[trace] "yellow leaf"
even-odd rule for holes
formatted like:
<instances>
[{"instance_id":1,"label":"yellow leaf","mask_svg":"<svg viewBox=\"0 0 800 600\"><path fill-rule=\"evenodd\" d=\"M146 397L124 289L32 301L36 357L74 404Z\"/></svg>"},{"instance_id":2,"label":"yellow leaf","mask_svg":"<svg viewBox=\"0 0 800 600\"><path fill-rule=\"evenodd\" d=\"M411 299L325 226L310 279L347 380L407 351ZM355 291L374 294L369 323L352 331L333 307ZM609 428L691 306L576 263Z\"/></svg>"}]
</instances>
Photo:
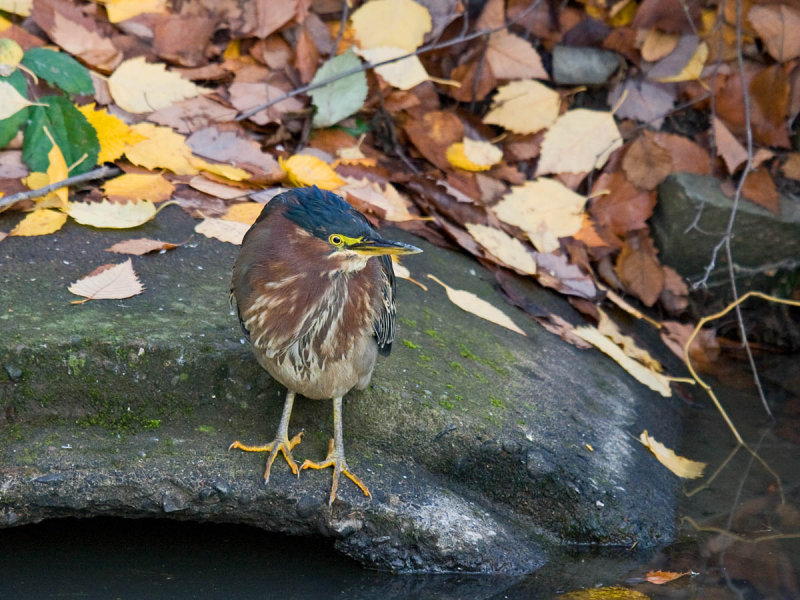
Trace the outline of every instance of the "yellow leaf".
<instances>
[{"instance_id":1,"label":"yellow leaf","mask_svg":"<svg viewBox=\"0 0 800 600\"><path fill-rule=\"evenodd\" d=\"M155 13L162 14L166 12L166 0L97 0L104 5L108 16L108 20L112 23L118 23L144 13Z\"/></svg>"},{"instance_id":2,"label":"yellow leaf","mask_svg":"<svg viewBox=\"0 0 800 600\"><path fill-rule=\"evenodd\" d=\"M455 167L470 171L482 171L490 169L494 165L499 163L503 155L501 150L489 142L479 141L473 140L465 137L463 142L454 143L447 148L446 157L448 161Z\"/></svg>"},{"instance_id":3,"label":"yellow leaf","mask_svg":"<svg viewBox=\"0 0 800 600\"><path fill-rule=\"evenodd\" d=\"M99 228L106 228L123 229L136 227L152 219L158 211L152 202L145 200L128 201L124 204L110 202L104 199L101 203L69 202L67 213L79 223Z\"/></svg>"},{"instance_id":4,"label":"yellow leaf","mask_svg":"<svg viewBox=\"0 0 800 600\"><path fill-rule=\"evenodd\" d=\"M195 226L195 231L210 238L214 238L219 240L237 245L241 245L244 236L250 228L250 225L235 221L211 218L207 218Z\"/></svg>"},{"instance_id":5,"label":"yellow leaf","mask_svg":"<svg viewBox=\"0 0 800 600\"><path fill-rule=\"evenodd\" d=\"M209 92L182 78L178 73L166 71L166 65L159 63L146 63L144 56L122 62L108 79L109 92L116 103L123 109L132 113L150 113L170 106L175 102Z\"/></svg>"},{"instance_id":6,"label":"yellow leaf","mask_svg":"<svg viewBox=\"0 0 800 600\"><path fill-rule=\"evenodd\" d=\"M649 369L661 373L663 369L659 362L650 355L646 350L639 348L635 341L632 337L622 334L617 325L603 310L598 308L599 320L597 327L600 332L622 348L625 354L642 364Z\"/></svg>"},{"instance_id":7,"label":"yellow leaf","mask_svg":"<svg viewBox=\"0 0 800 600\"><path fill-rule=\"evenodd\" d=\"M11 230L9 236L30 236L47 235L59 230L63 225L67 219L67 215L59 211L46 208L37 209L30 213Z\"/></svg>"},{"instance_id":8,"label":"yellow leaf","mask_svg":"<svg viewBox=\"0 0 800 600\"><path fill-rule=\"evenodd\" d=\"M26 17L30 16L33 2L33 0L0 0L0 10L21 16Z\"/></svg>"},{"instance_id":9,"label":"yellow leaf","mask_svg":"<svg viewBox=\"0 0 800 600\"><path fill-rule=\"evenodd\" d=\"M408 90L431 78L428 74L417 56L411 56L404 59L378 67L374 69L387 83L401 90ZM356 50L356 54L373 64L377 63L407 54L405 50L401 48L385 46Z\"/></svg>"},{"instance_id":10,"label":"yellow leaf","mask_svg":"<svg viewBox=\"0 0 800 600\"><path fill-rule=\"evenodd\" d=\"M704 66L709 54L709 47L705 42L701 42L688 62L678 74L658 79L658 81L666 83L669 82L676 82L696 80L700 77Z\"/></svg>"},{"instance_id":11,"label":"yellow leaf","mask_svg":"<svg viewBox=\"0 0 800 600\"><path fill-rule=\"evenodd\" d=\"M225 164L207 162L203 159L198 157L192 156L190 160L191 165L199 170L208 172L233 181L240 181L248 179L251 177L250 173L240 168Z\"/></svg>"},{"instance_id":12,"label":"yellow leaf","mask_svg":"<svg viewBox=\"0 0 800 600\"><path fill-rule=\"evenodd\" d=\"M574 591L558 596L562 600L649 600L648 596L635 590L619 587L603 587L601 588L592 588Z\"/></svg>"},{"instance_id":13,"label":"yellow leaf","mask_svg":"<svg viewBox=\"0 0 800 600\"><path fill-rule=\"evenodd\" d=\"M221 219L252 225L260 215L265 205L260 203L252 202L244 202L231 205Z\"/></svg>"},{"instance_id":14,"label":"yellow leaf","mask_svg":"<svg viewBox=\"0 0 800 600\"><path fill-rule=\"evenodd\" d=\"M549 254L559 248L558 238L572 235L581 229L586 198L574 192L556 180L545 178L539 178L533 181L527 181L521 186L514 186L494 208L495 214L504 222L518 227L524 230L538 251Z\"/></svg>"},{"instance_id":15,"label":"yellow leaf","mask_svg":"<svg viewBox=\"0 0 800 600\"><path fill-rule=\"evenodd\" d=\"M431 17L428 9L412 0L372 0L361 5L350 17L355 36L361 48L373 48L383 46L397 47L409 52L416 50L422 44L425 34L432 29Z\"/></svg>"},{"instance_id":16,"label":"yellow leaf","mask_svg":"<svg viewBox=\"0 0 800 600\"><path fill-rule=\"evenodd\" d=\"M336 191L345 198L358 210L378 215L380 218L391 221L405 221L422 219L422 218L409 212L410 201L398 192L389 182L382 186L377 182L370 181L364 178L345 177L346 184Z\"/></svg>"},{"instance_id":17,"label":"yellow leaf","mask_svg":"<svg viewBox=\"0 0 800 600\"><path fill-rule=\"evenodd\" d=\"M130 128L136 133L143 135L147 139L126 148L125 154L132 163L148 169L168 169L179 175L193 175L198 173L197 169L191 165L192 153L183 136L175 132L171 128L158 126L148 123L140 123Z\"/></svg>"},{"instance_id":18,"label":"yellow leaf","mask_svg":"<svg viewBox=\"0 0 800 600\"><path fill-rule=\"evenodd\" d=\"M520 328L502 311L469 291L451 288L436 277L428 273L428 277L445 288L447 295L451 302L460 308L481 318L487 320L524 336L528 335Z\"/></svg>"},{"instance_id":19,"label":"yellow leaf","mask_svg":"<svg viewBox=\"0 0 800 600\"><path fill-rule=\"evenodd\" d=\"M666 467L676 475L682 478L693 479L701 477L703 473L706 463L695 461L679 456L672 450L657 441L644 430L640 435L639 441L644 445L655 455L659 462Z\"/></svg>"},{"instance_id":20,"label":"yellow leaf","mask_svg":"<svg viewBox=\"0 0 800 600\"><path fill-rule=\"evenodd\" d=\"M0 120L8 118L24 108L36 104L29 101L25 98L9 83L5 81L0 81Z\"/></svg>"},{"instance_id":21,"label":"yellow leaf","mask_svg":"<svg viewBox=\"0 0 800 600\"><path fill-rule=\"evenodd\" d=\"M32 190L41 188L49 185L50 181L47 173L39 172L32 172L26 177L22 178L22 183Z\"/></svg>"},{"instance_id":22,"label":"yellow leaf","mask_svg":"<svg viewBox=\"0 0 800 600\"><path fill-rule=\"evenodd\" d=\"M86 277L80 279L68 287L69 291L75 295L86 296L85 300L72 302L78 304L95 299L121 299L140 294L144 288L133 269L132 260L129 259L123 263L112 265L105 265Z\"/></svg>"},{"instance_id":23,"label":"yellow leaf","mask_svg":"<svg viewBox=\"0 0 800 600\"><path fill-rule=\"evenodd\" d=\"M669 380L667 377L649 369L626 355L622 349L610 339L601 333L597 328L590 326L581 326L574 329L573 333L591 344L609 356L638 381L665 397L672 396Z\"/></svg>"},{"instance_id":24,"label":"yellow leaf","mask_svg":"<svg viewBox=\"0 0 800 600\"><path fill-rule=\"evenodd\" d=\"M105 195L136 200L148 200L152 202L161 202L170 198L174 192L175 186L159 174L150 174L130 173L119 176L104 183L102 187Z\"/></svg>"},{"instance_id":25,"label":"yellow leaf","mask_svg":"<svg viewBox=\"0 0 800 600\"><path fill-rule=\"evenodd\" d=\"M0 38L0 76L6 77L12 74L17 68L24 54L22 47L15 41L8 38Z\"/></svg>"},{"instance_id":26,"label":"yellow leaf","mask_svg":"<svg viewBox=\"0 0 800 600\"><path fill-rule=\"evenodd\" d=\"M62 153L59 147L51 138L52 145L48 155L49 164L46 172L48 177L49 183L54 183L62 181L68 177L68 168ZM45 197L44 202L51 198L57 204L56 208L66 208L68 200L68 187L62 187L52 192Z\"/></svg>"},{"instance_id":27,"label":"yellow leaf","mask_svg":"<svg viewBox=\"0 0 800 600\"><path fill-rule=\"evenodd\" d=\"M314 155L294 155L285 160L279 157L279 164L287 175L291 183L299 187L315 185L323 190L335 190L345 183L337 173L326 163Z\"/></svg>"},{"instance_id":28,"label":"yellow leaf","mask_svg":"<svg viewBox=\"0 0 800 600\"><path fill-rule=\"evenodd\" d=\"M536 274L537 264L533 256L520 241L499 229L479 224L467 223L466 228L472 237L492 256L504 264L523 274Z\"/></svg>"},{"instance_id":29,"label":"yellow leaf","mask_svg":"<svg viewBox=\"0 0 800 600\"><path fill-rule=\"evenodd\" d=\"M537 171L537 175L549 173L584 173L603 166L612 152L623 145L622 138L611 112L597 111L585 109L575 109L562 114L544 135Z\"/></svg>"},{"instance_id":30,"label":"yellow leaf","mask_svg":"<svg viewBox=\"0 0 800 600\"><path fill-rule=\"evenodd\" d=\"M557 119L560 103L560 98L559 94L536 80L530 80L513 81L499 88L494 98L491 110L483 119L483 123L498 125L516 133L526 134L533 133L548 127Z\"/></svg>"},{"instance_id":31,"label":"yellow leaf","mask_svg":"<svg viewBox=\"0 0 800 600\"><path fill-rule=\"evenodd\" d=\"M98 163L111 162L121 157L127 147L147 139L146 137L134 131L123 121L117 117L108 113L105 109L94 110L96 104L92 103L78 108L97 132L100 149L98 156Z\"/></svg>"}]
</instances>

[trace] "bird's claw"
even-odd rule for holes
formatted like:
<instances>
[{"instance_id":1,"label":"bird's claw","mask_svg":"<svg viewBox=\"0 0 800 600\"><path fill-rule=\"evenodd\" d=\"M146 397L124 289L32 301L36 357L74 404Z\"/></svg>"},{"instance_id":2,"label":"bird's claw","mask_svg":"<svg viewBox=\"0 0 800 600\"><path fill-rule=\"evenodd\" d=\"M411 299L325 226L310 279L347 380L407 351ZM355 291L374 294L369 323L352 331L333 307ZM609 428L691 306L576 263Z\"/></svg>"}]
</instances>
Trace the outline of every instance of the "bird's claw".
<instances>
[{"instance_id":1,"label":"bird's claw","mask_svg":"<svg viewBox=\"0 0 800 600\"><path fill-rule=\"evenodd\" d=\"M302 470L309 468L317 470L326 468L333 467L332 484L329 500L329 505L332 505L337 493L339 478L341 474L345 475L359 487L366 496L371 498L371 493L367 487L360 478L350 471L343 453L334 451L334 440L330 439L328 453L325 459L320 462L316 462L306 459L300 468Z\"/></svg>"},{"instance_id":2,"label":"bird's claw","mask_svg":"<svg viewBox=\"0 0 800 600\"><path fill-rule=\"evenodd\" d=\"M269 452L269 454L264 474L264 482L268 484L271 468L279 452L283 455L293 474L299 476L299 470L297 464L293 458L291 451L301 440L303 433L302 431L289 440L287 436L281 438L277 438L268 444L259 446L253 446L242 444L239 440L235 441L229 446L228 450L237 449L247 452Z\"/></svg>"}]
</instances>

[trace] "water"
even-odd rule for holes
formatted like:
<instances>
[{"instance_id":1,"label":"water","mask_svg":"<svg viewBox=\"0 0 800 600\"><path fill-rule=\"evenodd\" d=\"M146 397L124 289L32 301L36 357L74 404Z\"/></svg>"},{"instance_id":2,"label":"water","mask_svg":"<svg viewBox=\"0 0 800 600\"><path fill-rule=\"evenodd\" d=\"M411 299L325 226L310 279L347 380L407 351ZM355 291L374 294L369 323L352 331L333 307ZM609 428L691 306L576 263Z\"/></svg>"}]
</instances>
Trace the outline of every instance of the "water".
<instances>
[{"instance_id":1,"label":"water","mask_svg":"<svg viewBox=\"0 0 800 600\"><path fill-rule=\"evenodd\" d=\"M703 599L800 599L800 395L800 362L792 356L764 361L768 393L779 420L771 425L740 364L720 375L725 385L710 379L743 437L775 473L771 474L747 450L739 450L718 476L698 493L682 498L678 516L690 517L704 532L685 520L676 543L657 552L632 549L567 550L535 574L523 578L452 575L437 576L397 575L367 571L340 555L322 540L275 536L253 528L231 525L184 523L169 520L67 519L0 531L0 599L91 599L194 598L314 600L323 598L376 599L498 600L508 598L552 598L564 592L600 586L621 586L641 592L656 600ZM705 395L693 390L694 404L684 406L686 428L685 443L678 453L710 463L706 474L711 475L735 447L734 438ZM691 573L661 587L643 581L647 571L662 570ZM653 477L672 476L653 460ZM689 482L686 492L698 486Z\"/></svg>"}]
</instances>

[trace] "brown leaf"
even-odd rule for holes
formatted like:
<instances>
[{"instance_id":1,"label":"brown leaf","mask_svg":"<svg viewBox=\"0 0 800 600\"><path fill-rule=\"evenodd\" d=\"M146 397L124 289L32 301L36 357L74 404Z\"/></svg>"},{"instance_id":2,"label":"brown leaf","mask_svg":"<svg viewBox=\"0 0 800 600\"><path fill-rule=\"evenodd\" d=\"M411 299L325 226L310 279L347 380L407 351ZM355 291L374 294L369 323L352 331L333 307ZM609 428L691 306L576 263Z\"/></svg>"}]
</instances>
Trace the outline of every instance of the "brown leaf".
<instances>
[{"instance_id":1,"label":"brown leaf","mask_svg":"<svg viewBox=\"0 0 800 600\"><path fill-rule=\"evenodd\" d=\"M658 28L653 28L648 31L641 48L641 55L644 60L650 62L655 62L667 56L676 48L679 39L679 35L672 33L666 33Z\"/></svg>"},{"instance_id":2,"label":"brown leaf","mask_svg":"<svg viewBox=\"0 0 800 600\"><path fill-rule=\"evenodd\" d=\"M161 125L170 127L183 134L187 135L220 122L232 121L237 114L236 110L223 105L204 96L197 97L177 102L168 107L148 115L147 120Z\"/></svg>"},{"instance_id":3,"label":"brown leaf","mask_svg":"<svg viewBox=\"0 0 800 600\"><path fill-rule=\"evenodd\" d=\"M752 79L749 86L753 101L753 107L751 118L753 125L753 133L756 140L768 146L790 147L788 135L787 119L790 88L789 81L784 66L776 64L766 68L757 73Z\"/></svg>"},{"instance_id":4,"label":"brown leaf","mask_svg":"<svg viewBox=\"0 0 800 600\"><path fill-rule=\"evenodd\" d=\"M646 575L646 580L650 583L657 585L661 585L673 581L691 573L688 571L684 572L656 571L649 571Z\"/></svg>"},{"instance_id":5,"label":"brown leaf","mask_svg":"<svg viewBox=\"0 0 800 600\"><path fill-rule=\"evenodd\" d=\"M160 16L154 29L153 50L157 55L166 60L187 67L195 67L207 62L206 49L217 24L217 19L209 15L172 14Z\"/></svg>"},{"instance_id":6,"label":"brown leaf","mask_svg":"<svg viewBox=\"0 0 800 600\"><path fill-rule=\"evenodd\" d=\"M657 252L647 230L638 230L627 236L622 250L617 260L615 268L617 274L628 291L636 296L648 307L652 306L658 299L663 288L665 276L661 265L657 257Z\"/></svg>"},{"instance_id":7,"label":"brown leaf","mask_svg":"<svg viewBox=\"0 0 800 600\"><path fill-rule=\"evenodd\" d=\"M712 120L715 144L719 153L725 162L729 173L733 174L747 159L747 151L718 117L714 116Z\"/></svg>"},{"instance_id":8,"label":"brown leaf","mask_svg":"<svg viewBox=\"0 0 800 600\"><path fill-rule=\"evenodd\" d=\"M448 170L452 169L446 157L447 148L452 144L461 141L464 136L464 127L460 119L452 112L435 111L425 114L423 118L411 120L405 124L404 128L411 141L420 153L428 160L442 170Z\"/></svg>"},{"instance_id":9,"label":"brown leaf","mask_svg":"<svg viewBox=\"0 0 800 600\"><path fill-rule=\"evenodd\" d=\"M105 251L125 254L142 255L152 252L158 252L171 250L180 246L182 244L177 244L146 238L136 238L119 242L106 249Z\"/></svg>"},{"instance_id":10,"label":"brown leaf","mask_svg":"<svg viewBox=\"0 0 800 600\"><path fill-rule=\"evenodd\" d=\"M659 299L667 311L673 314L677 314L683 312L688 306L688 286L681 276L671 266L663 265L664 277L664 285Z\"/></svg>"},{"instance_id":11,"label":"brown leaf","mask_svg":"<svg viewBox=\"0 0 800 600\"><path fill-rule=\"evenodd\" d=\"M71 302L76 305L94 299L121 299L140 294L145 289L134 272L131 259L129 259L123 263L113 265L104 265L95 270L90 274L80 279L68 287L69 291L77 295L85 296L84 300Z\"/></svg>"},{"instance_id":12,"label":"brown leaf","mask_svg":"<svg viewBox=\"0 0 800 600\"><path fill-rule=\"evenodd\" d=\"M747 18L762 40L771 56L779 62L785 62L800 56L800 38L797 34L800 29L800 11L797 7L786 4L754 5L747 13Z\"/></svg>"},{"instance_id":13,"label":"brown leaf","mask_svg":"<svg viewBox=\"0 0 800 600\"><path fill-rule=\"evenodd\" d=\"M608 102L609 106L617 106L615 113L618 119L629 118L650 124L656 128L660 128L667 113L672 109L676 95L674 85L648 81L631 77L615 85L609 93Z\"/></svg>"},{"instance_id":14,"label":"brown leaf","mask_svg":"<svg viewBox=\"0 0 800 600\"><path fill-rule=\"evenodd\" d=\"M300 81L305 84L310 82L316 72L319 59L319 52L313 42L310 34L305 26L299 28L296 44L294 65L300 74Z\"/></svg>"},{"instance_id":15,"label":"brown leaf","mask_svg":"<svg viewBox=\"0 0 800 600\"><path fill-rule=\"evenodd\" d=\"M253 24L249 33L259 38L265 38L285 25L293 19L302 22L311 0L285 0L277 3L271 0L257 0L252 3L254 12L253 19L245 21Z\"/></svg>"},{"instance_id":16,"label":"brown leaf","mask_svg":"<svg viewBox=\"0 0 800 600\"><path fill-rule=\"evenodd\" d=\"M642 229L647 227L646 221L652 214L656 201L655 192L642 192L632 185L627 179L622 171L616 171L612 173L603 173L596 181L592 191L592 196L598 196L591 200L589 207L589 213L598 225L607 229L612 234L623 239L628 231ZM607 194L600 195L605 190Z\"/></svg>"},{"instance_id":17,"label":"brown leaf","mask_svg":"<svg viewBox=\"0 0 800 600\"><path fill-rule=\"evenodd\" d=\"M238 110L242 112L258 107L270 101L286 95L290 88L285 89L272 83L254 82L235 82L228 89L231 104ZM291 111L300 111L303 107L303 102L296 97L287 98L268 108L260 111L248 118L258 125L265 125L269 123L280 123L284 114Z\"/></svg>"},{"instance_id":18,"label":"brown leaf","mask_svg":"<svg viewBox=\"0 0 800 600\"><path fill-rule=\"evenodd\" d=\"M760 169L749 172L745 181L742 191L743 195L751 201L769 210L780 217L779 195L775 184L769 172L764 169Z\"/></svg>"},{"instance_id":19,"label":"brown leaf","mask_svg":"<svg viewBox=\"0 0 800 600\"><path fill-rule=\"evenodd\" d=\"M653 134L653 140L660 146L668 150L672 156L673 168L673 172L685 172L706 175L711 175L711 161L708 152L703 148L694 142L683 136L662 132Z\"/></svg>"},{"instance_id":20,"label":"brown leaf","mask_svg":"<svg viewBox=\"0 0 800 600\"><path fill-rule=\"evenodd\" d=\"M698 372L712 373L715 369L714 364L719 358L720 348L714 330L703 328L693 340L689 350L689 356L693 366ZM696 326L689 324L685 324L674 321L662 321L661 339L664 343L675 355L684 361L684 348Z\"/></svg>"},{"instance_id":21,"label":"brown leaf","mask_svg":"<svg viewBox=\"0 0 800 600\"><path fill-rule=\"evenodd\" d=\"M258 143L250 139L241 137L234 131L225 131L213 126L195 132L185 141L195 154L222 163L227 163L245 169L254 175L250 181L261 183L275 183L284 179L284 173L275 159L272 155L262 151Z\"/></svg>"},{"instance_id":22,"label":"brown leaf","mask_svg":"<svg viewBox=\"0 0 800 600\"><path fill-rule=\"evenodd\" d=\"M539 54L528 41L505 31L499 31L491 34L486 55L486 60L494 76L498 79L519 79L532 78L548 80L549 76L543 66Z\"/></svg>"},{"instance_id":23,"label":"brown leaf","mask_svg":"<svg viewBox=\"0 0 800 600\"><path fill-rule=\"evenodd\" d=\"M700 14L700 8L697 4L685 5L679 0L644 0L638 7L633 23L634 27L645 29L655 28L668 33L690 33L696 31L700 28L699 18Z\"/></svg>"},{"instance_id":24,"label":"brown leaf","mask_svg":"<svg viewBox=\"0 0 800 600\"><path fill-rule=\"evenodd\" d=\"M794 152L789 154L781 169L785 177L800 181L800 152Z\"/></svg>"},{"instance_id":25,"label":"brown leaf","mask_svg":"<svg viewBox=\"0 0 800 600\"><path fill-rule=\"evenodd\" d=\"M639 137L630 145L625 153L622 163L622 167L629 181L641 190L651 190L656 188L667 176L672 170L672 158L669 152L654 141L652 133L645 131L643 135Z\"/></svg>"}]
</instances>

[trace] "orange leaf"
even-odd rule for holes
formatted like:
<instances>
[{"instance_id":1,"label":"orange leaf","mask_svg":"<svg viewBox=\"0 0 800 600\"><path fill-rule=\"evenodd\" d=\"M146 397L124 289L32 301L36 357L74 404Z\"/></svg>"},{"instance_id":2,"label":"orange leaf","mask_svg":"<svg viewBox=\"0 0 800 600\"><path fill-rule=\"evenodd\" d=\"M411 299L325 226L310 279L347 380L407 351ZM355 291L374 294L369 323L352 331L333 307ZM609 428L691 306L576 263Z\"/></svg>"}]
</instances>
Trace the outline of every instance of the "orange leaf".
<instances>
[{"instance_id":1,"label":"orange leaf","mask_svg":"<svg viewBox=\"0 0 800 600\"><path fill-rule=\"evenodd\" d=\"M664 284L664 273L660 263L657 258L655 247L646 230L638 230L627 237L622 250L617 260L615 270L622 282L630 292L634 294L648 307L653 305L659 297Z\"/></svg>"},{"instance_id":2,"label":"orange leaf","mask_svg":"<svg viewBox=\"0 0 800 600\"><path fill-rule=\"evenodd\" d=\"M647 581L656 585L661 585L672 581L689 574L689 571L680 573L676 572L662 571L651 571L646 574Z\"/></svg>"}]
</instances>

